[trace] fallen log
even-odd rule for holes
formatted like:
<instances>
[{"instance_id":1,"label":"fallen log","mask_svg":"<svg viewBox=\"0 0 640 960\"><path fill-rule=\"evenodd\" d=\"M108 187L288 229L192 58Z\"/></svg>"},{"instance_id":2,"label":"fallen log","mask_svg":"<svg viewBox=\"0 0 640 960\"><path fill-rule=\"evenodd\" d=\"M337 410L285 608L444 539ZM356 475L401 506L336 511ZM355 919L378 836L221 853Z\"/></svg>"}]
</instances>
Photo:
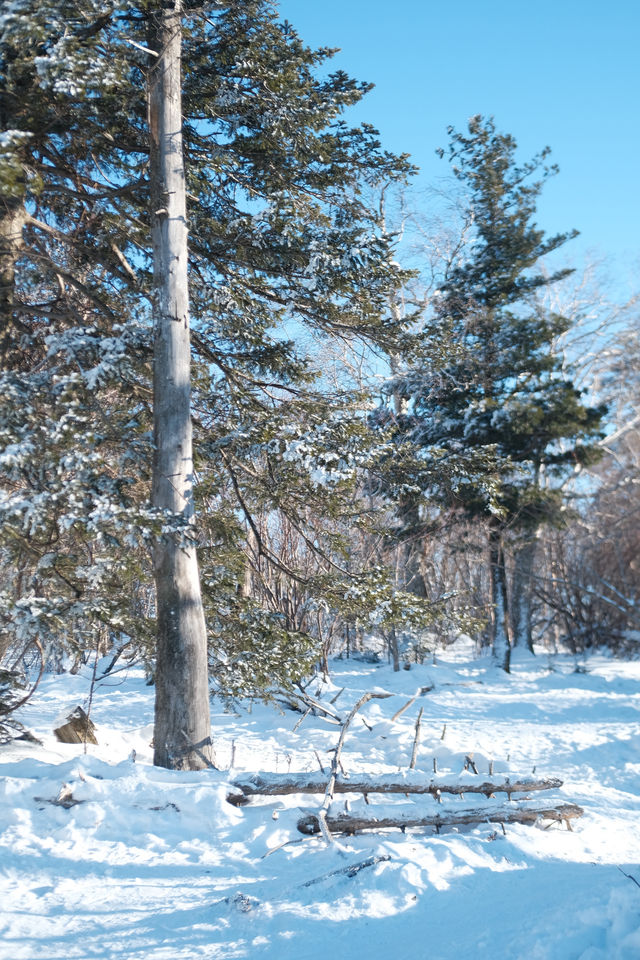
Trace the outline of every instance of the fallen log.
<instances>
[{"instance_id":1,"label":"fallen log","mask_svg":"<svg viewBox=\"0 0 640 960\"><path fill-rule=\"evenodd\" d=\"M583 815L584 810L575 804L559 804L555 806L511 806L472 808L458 811L417 816L388 816L384 817L364 816L353 816L346 813L335 815L325 814L324 822L327 829L332 833L340 833L353 834L362 830L378 830L394 828L404 829L419 827L435 827L439 832L440 828L482 823L498 823L503 824L516 823L531 824L539 820L565 822L570 830L570 821ZM319 816L309 812L298 820L297 827L302 834L311 835L320 832Z\"/></svg>"},{"instance_id":2,"label":"fallen log","mask_svg":"<svg viewBox=\"0 0 640 960\"><path fill-rule=\"evenodd\" d=\"M475 781L455 782L439 781L418 772L408 771L404 774L387 774L379 775L355 774L350 777L336 776L331 793L392 794L429 794L437 798L441 794L483 794L488 798L497 793L517 794L561 788L563 782L557 778L537 779L523 779L479 782ZM250 796L274 796L300 793L305 794L325 793L327 786L327 777L313 772L289 774L267 773L248 774L235 777L231 785L240 792L227 794L227 800L237 806L247 803Z\"/></svg>"}]
</instances>

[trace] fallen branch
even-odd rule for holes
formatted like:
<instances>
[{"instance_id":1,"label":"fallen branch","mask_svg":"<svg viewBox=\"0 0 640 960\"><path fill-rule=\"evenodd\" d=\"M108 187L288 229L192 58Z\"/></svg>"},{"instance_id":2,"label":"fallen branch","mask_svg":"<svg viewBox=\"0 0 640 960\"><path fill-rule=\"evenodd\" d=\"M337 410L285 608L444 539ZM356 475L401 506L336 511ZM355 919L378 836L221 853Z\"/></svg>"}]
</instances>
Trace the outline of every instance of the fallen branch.
<instances>
[{"instance_id":1,"label":"fallen branch","mask_svg":"<svg viewBox=\"0 0 640 960\"><path fill-rule=\"evenodd\" d=\"M343 724L333 758L328 782L325 788L323 801L317 816L318 829L327 843L331 843L331 833L328 829L326 823L327 812L332 800L338 770L341 769L340 756L349 725L355 716L359 709L375 697L380 699L392 695L387 693L364 693L360 698Z\"/></svg>"},{"instance_id":2,"label":"fallen branch","mask_svg":"<svg viewBox=\"0 0 640 960\"><path fill-rule=\"evenodd\" d=\"M421 722L424 708L421 707L418 716L415 727L415 735L409 767L410 770L414 770L415 768L420 737L421 727Z\"/></svg>"},{"instance_id":3,"label":"fallen branch","mask_svg":"<svg viewBox=\"0 0 640 960\"><path fill-rule=\"evenodd\" d=\"M330 832L326 826L326 816L329 806L334 795L334 789L338 772L341 766L340 762L341 754L345 739L347 730L356 713L368 702L372 699L383 699L392 695L384 693L367 692L360 697L343 724L332 761L329 780L325 788L325 793L322 805L317 817L319 829L327 843L331 842Z\"/></svg>"},{"instance_id":4,"label":"fallen branch","mask_svg":"<svg viewBox=\"0 0 640 960\"><path fill-rule=\"evenodd\" d=\"M295 711L303 714L310 709L315 715L320 714L333 723L341 723L342 721L340 717L331 707L324 704L314 698L305 691L295 692L291 691L287 692L280 691L276 697L279 701Z\"/></svg>"},{"instance_id":5,"label":"fallen branch","mask_svg":"<svg viewBox=\"0 0 640 960\"><path fill-rule=\"evenodd\" d=\"M640 887L640 883L635 877L630 874L626 873L622 868L618 866L618 870L622 873L624 877L631 880L636 886Z\"/></svg>"},{"instance_id":6,"label":"fallen branch","mask_svg":"<svg viewBox=\"0 0 640 960\"><path fill-rule=\"evenodd\" d=\"M344 875L351 877L356 876L361 870L381 862L386 862L391 859L390 855L382 855L378 856L373 856L361 862L342 868L332 871L320 877L312 879L303 883L302 887L308 887L315 884L335 876Z\"/></svg>"},{"instance_id":7,"label":"fallen branch","mask_svg":"<svg viewBox=\"0 0 640 960\"><path fill-rule=\"evenodd\" d=\"M406 702L391 718L391 722L394 722L416 701L418 694L416 694Z\"/></svg>"},{"instance_id":8,"label":"fallen branch","mask_svg":"<svg viewBox=\"0 0 640 960\"><path fill-rule=\"evenodd\" d=\"M563 781L557 778L504 780L500 782L488 781L480 782L440 782L419 772L409 771L402 774L385 774L376 776L358 773L348 778L336 776L332 786L332 793L399 794L429 794L435 797L442 793L457 795L468 793L482 794L488 798L496 793L516 794L555 789L562 786ZM250 796L273 796L293 794L313 794L324 793L328 787L326 777L313 772L283 774L271 773L243 774L233 779L232 785L241 793L229 793L226 800L235 805L247 803Z\"/></svg>"},{"instance_id":9,"label":"fallen branch","mask_svg":"<svg viewBox=\"0 0 640 960\"><path fill-rule=\"evenodd\" d=\"M472 808L460 811L418 816L400 816L378 817L352 816L348 814L325 815L325 827L332 833L342 833L353 834L362 830L378 830L394 828L404 829L419 827L433 827L438 831L444 827L448 827L481 823L534 823L538 820L565 822L570 829L570 820L583 815L583 809L574 804L560 804L556 806L512 806ZM307 835L318 833L320 829L317 814L309 813L299 819L297 826L300 832Z\"/></svg>"}]
</instances>

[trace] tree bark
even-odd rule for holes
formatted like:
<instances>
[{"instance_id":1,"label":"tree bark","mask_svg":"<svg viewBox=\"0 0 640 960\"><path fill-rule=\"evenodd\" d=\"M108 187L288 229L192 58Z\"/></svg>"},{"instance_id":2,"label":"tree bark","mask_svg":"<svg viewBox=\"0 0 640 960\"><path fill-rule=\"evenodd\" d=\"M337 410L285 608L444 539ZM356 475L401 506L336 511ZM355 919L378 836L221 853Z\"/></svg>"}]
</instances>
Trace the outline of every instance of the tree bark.
<instances>
[{"instance_id":1,"label":"tree bark","mask_svg":"<svg viewBox=\"0 0 640 960\"><path fill-rule=\"evenodd\" d=\"M506 573L501 528L495 524L490 527L489 534L489 557L492 613L491 630L492 651L498 665L508 673L510 669L511 643Z\"/></svg>"},{"instance_id":2,"label":"tree bark","mask_svg":"<svg viewBox=\"0 0 640 960\"><path fill-rule=\"evenodd\" d=\"M149 106L151 210L155 297L154 308L154 449L152 505L180 520L187 530L159 535L153 547L153 559L157 612L156 692L154 736L154 764L175 769L198 769L211 765L211 750L206 631L197 558L193 540L194 519L190 369L186 197L182 137L181 74L181 0L170 0L149 14L149 45L156 53L150 65Z\"/></svg>"},{"instance_id":3,"label":"tree bark","mask_svg":"<svg viewBox=\"0 0 640 960\"><path fill-rule=\"evenodd\" d=\"M535 536L522 543L514 553L514 568L512 581L510 614L513 639L513 646L527 649L533 653L532 611L533 589L533 573L537 544L537 540Z\"/></svg>"}]
</instances>

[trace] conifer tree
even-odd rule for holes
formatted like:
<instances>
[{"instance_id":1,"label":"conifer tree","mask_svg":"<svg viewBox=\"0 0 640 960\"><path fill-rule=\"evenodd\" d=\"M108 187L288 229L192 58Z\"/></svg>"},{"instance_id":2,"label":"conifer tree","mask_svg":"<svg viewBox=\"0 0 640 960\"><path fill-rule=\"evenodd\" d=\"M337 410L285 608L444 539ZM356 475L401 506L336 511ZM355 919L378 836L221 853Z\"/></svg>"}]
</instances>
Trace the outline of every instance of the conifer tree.
<instances>
[{"instance_id":1,"label":"conifer tree","mask_svg":"<svg viewBox=\"0 0 640 960\"><path fill-rule=\"evenodd\" d=\"M371 127L348 128L340 115L369 89L339 72L319 77L332 51L309 51L267 0L231 1L186 6L183 18L182 134L189 222L189 286L194 368L192 403L195 444L196 500L207 499L207 522L196 525L209 632L221 647L243 634L266 656L274 643L296 661L295 638L241 595L242 535L239 516L250 526L257 511L282 510L318 545L324 532L308 525L310 504L338 513L368 452L355 397L324 397L310 358L282 333L282 326L310 330L315 338L359 338L385 347L398 336L385 311L389 290L404 277L393 260L393 242L366 198L375 183L408 176L408 160L383 152ZM3 596L3 617L9 632L21 610L35 633L47 624L57 638L77 619L135 636L140 628L126 608L131 580L149 577L149 554L162 538L183 534L185 517L164 501L150 502L151 328L154 306L152 222L165 214L149 177L150 147L145 94L158 52L148 31L154 5L121 0L106 5L95 0L14 0L2 18L1 50L9 134L3 140L2 186L16 200L3 209L2 252L6 340L28 367L19 378L9 363L3 370L2 544L24 572ZM23 230L13 229L17 208Z\"/></svg>"},{"instance_id":2,"label":"conifer tree","mask_svg":"<svg viewBox=\"0 0 640 960\"><path fill-rule=\"evenodd\" d=\"M466 190L467 213L474 225L473 239L441 284L425 332L427 356L430 344L447 344L449 353L444 362L412 370L395 389L402 389L411 409L410 436L422 448L442 451L452 459L469 450L486 458L486 469L478 475L464 477L456 486L431 490L468 517L487 522L492 611L492 645L498 664L508 671L512 638L504 554L506 531L519 532L528 540L540 524L553 522L563 505L558 485L542 482L541 473L549 481L594 456L593 441L599 430L603 409L589 407L562 368L561 358L554 352L554 340L569 327L569 319L540 309L532 295L568 274L564 269L549 274L541 269L540 259L552 253L575 235L574 231L547 238L535 222L536 203L546 179L557 170L547 164L548 148L528 163L517 165L515 138L498 132L492 119L472 117L466 134L449 129L450 141L446 152L455 176Z\"/></svg>"}]
</instances>

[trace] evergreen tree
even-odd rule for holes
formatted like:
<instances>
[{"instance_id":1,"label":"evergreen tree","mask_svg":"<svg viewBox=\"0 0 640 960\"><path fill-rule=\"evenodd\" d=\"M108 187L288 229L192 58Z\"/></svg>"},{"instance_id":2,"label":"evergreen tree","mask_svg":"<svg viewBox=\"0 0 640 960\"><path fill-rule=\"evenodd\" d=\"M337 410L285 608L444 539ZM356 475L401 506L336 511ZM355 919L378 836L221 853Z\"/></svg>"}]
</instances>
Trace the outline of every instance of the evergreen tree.
<instances>
[{"instance_id":1,"label":"evergreen tree","mask_svg":"<svg viewBox=\"0 0 640 960\"><path fill-rule=\"evenodd\" d=\"M567 318L540 309L532 295L562 278L568 271L544 272L538 262L576 235L570 232L547 238L535 222L536 202L547 177L557 169L546 165L548 149L520 167L515 161L516 143L513 137L497 132L493 120L473 117L466 134L449 129L450 143L446 152L455 176L465 188L469 215L474 225L473 237L462 258L448 273L433 304L433 314L425 329L425 357L434 343L437 357L446 343L447 358L412 371L393 384L409 406L405 429L422 450L437 450L453 461L463 450L485 458L486 470L431 491L469 518L482 518L488 525L493 650L499 664L508 671L512 638L504 555L505 532L519 532L529 541L540 524L554 522L563 506L560 490L552 481L595 455L592 441L597 437L603 410L586 406L554 350L554 340L569 327Z\"/></svg>"},{"instance_id":2,"label":"evergreen tree","mask_svg":"<svg viewBox=\"0 0 640 960\"><path fill-rule=\"evenodd\" d=\"M9 633L18 622L35 634L47 625L55 639L77 621L136 635L140 630L129 601L131 580L149 578L149 548L185 532L185 517L165 502L150 503L150 344L154 300L152 222L165 215L149 178L150 145L145 92L159 56L150 30L155 6L123 0L106 5L92 0L14 0L2 18L3 115L9 132L2 140L2 229L3 339L9 355L2 371L2 548L20 573L3 595L3 620ZM347 128L340 115L369 89L340 72L318 77L331 50L309 51L266 0L187 5L183 18L182 128L189 224L189 285L192 328L196 501L207 502L207 517L196 526L210 636L233 652L242 635L264 657L275 647L278 661L298 659L296 636L242 595L244 556L239 516L253 529L256 512L283 511L317 547L326 534L309 523L310 507L342 516L356 476L370 455L355 397L324 397L312 362L281 331L309 329L316 338L358 338L386 347L398 337L386 310L388 291L404 279L393 258L393 242L366 198L375 183L407 177L408 160L383 152L372 128ZM325 590L326 574L310 587ZM329 536L326 550L340 546Z\"/></svg>"},{"instance_id":3,"label":"evergreen tree","mask_svg":"<svg viewBox=\"0 0 640 960\"><path fill-rule=\"evenodd\" d=\"M124 99L114 96L119 83L117 61L108 47L94 51L108 17L99 4L16 3L3 7L0 40L2 138L0 144L0 235L2 266L0 405L2 492L0 508L4 570L0 609L4 645L40 640L48 647L64 638L68 647L85 648L101 641L106 626L143 637L146 631L131 606L131 583L140 576L137 526L148 469L148 390L141 370L146 360L150 334L137 318L139 298L126 254L134 247L125 218L117 216L118 205L130 203L126 192L112 186L133 173L124 158L114 154L108 115L116 117Z\"/></svg>"}]
</instances>

